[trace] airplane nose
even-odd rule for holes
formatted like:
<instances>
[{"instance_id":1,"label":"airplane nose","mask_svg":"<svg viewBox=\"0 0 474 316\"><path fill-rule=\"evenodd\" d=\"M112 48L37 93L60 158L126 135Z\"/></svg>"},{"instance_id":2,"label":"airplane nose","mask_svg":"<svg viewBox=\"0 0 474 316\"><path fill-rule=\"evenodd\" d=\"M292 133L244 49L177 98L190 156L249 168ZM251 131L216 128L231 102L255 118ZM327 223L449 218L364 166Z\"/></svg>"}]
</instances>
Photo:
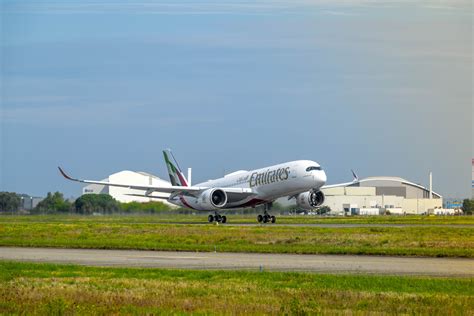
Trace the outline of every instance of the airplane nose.
<instances>
[{"instance_id":1,"label":"airplane nose","mask_svg":"<svg viewBox=\"0 0 474 316\"><path fill-rule=\"evenodd\" d=\"M314 187L318 187L318 188L322 186L326 183L327 179L327 177L324 171L322 170L320 171L315 172L313 177L315 184L314 182Z\"/></svg>"},{"instance_id":2,"label":"airplane nose","mask_svg":"<svg viewBox=\"0 0 474 316\"><path fill-rule=\"evenodd\" d=\"M327 179L326 173L325 172L321 170L320 173L319 178L322 183L323 186L326 183Z\"/></svg>"}]
</instances>

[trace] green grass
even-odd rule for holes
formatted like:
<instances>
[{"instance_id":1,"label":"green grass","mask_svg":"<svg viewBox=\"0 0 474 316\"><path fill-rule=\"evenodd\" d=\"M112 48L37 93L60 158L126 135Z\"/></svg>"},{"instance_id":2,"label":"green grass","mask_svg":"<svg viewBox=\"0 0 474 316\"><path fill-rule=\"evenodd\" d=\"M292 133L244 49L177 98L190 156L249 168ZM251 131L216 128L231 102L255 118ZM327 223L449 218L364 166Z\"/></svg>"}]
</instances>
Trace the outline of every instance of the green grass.
<instances>
[{"instance_id":1,"label":"green grass","mask_svg":"<svg viewBox=\"0 0 474 316\"><path fill-rule=\"evenodd\" d=\"M436 225L474 225L474 216L423 216L419 215L407 216L362 216L340 217L331 217L309 216L296 215L294 216L277 216L277 223L282 224L372 224L376 225L385 224ZM42 215L22 216L0 215L0 223L23 222L59 222L63 223L74 222L115 223L194 223L200 224L207 223L207 213L202 213L195 215L179 215L163 213L165 214L147 215L119 215L97 216L65 215ZM256 223L256 215L227 215L229 223Z\"/></svg>"},{"instance_id":2,"label":"green grass","mask_svg":"<svg viewBox=\"0 0 474 316\"><path fill-rule=\"evenodd\" d=\"M327 275L300 273L259 272L239 271L192 271L122 268L104 268L64 265L0 262L0 314L40 314L49 315L76 314L80 315L99 314L252 314L368 314L472 315L474 311L474 279L348 275Z\"/></svg>"},{"instance_id":3,"label":"green grass","mask_svg":"<svg viewBox=\"0 0 474 316\"><path fill-rule=\"evenodd\" d=\"M432 226L428 225L400 227L338 227L274 226L270 225L258 226L242 226L178 224L143 223L137 221L135 216L131 222L127 217L110 218L68 217L66 221L56 217L42 217L42 221L30 221L31 217L24 217L25 220L1 220L0 225L0 246L62 247L67 248L132 249L194 251L211 251L236 252L331 254L356 254L449 257L474 257L474 228L462 226Z\"/></svg>"}]
</instances>

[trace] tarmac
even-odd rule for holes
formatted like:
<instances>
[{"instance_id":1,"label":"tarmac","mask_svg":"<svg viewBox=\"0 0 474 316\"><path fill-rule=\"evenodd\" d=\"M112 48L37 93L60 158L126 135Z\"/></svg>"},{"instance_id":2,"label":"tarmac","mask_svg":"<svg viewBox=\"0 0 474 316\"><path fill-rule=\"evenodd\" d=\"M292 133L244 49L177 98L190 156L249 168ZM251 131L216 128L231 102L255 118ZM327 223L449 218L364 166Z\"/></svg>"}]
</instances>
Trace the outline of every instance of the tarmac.
<instances>
[{"instance_id":1,"label":"tarmac","mask_svg":"<svg viewBox=\"0 0 474 316\"><path fill-rule=\"evenodd\" d=\"M181 252L159 251L83 249L41 248L11 247L0 247L0 260L84 265L89 266L138 267L153 268L184 269L233 270L276 271L302 271L320 273L373 274L390 275L414 275L464 277L474 277L474 259L458 258L397 257L387 256L321 255L277 254L245 253L195 252Z\"/></svg>"}]
</instances>

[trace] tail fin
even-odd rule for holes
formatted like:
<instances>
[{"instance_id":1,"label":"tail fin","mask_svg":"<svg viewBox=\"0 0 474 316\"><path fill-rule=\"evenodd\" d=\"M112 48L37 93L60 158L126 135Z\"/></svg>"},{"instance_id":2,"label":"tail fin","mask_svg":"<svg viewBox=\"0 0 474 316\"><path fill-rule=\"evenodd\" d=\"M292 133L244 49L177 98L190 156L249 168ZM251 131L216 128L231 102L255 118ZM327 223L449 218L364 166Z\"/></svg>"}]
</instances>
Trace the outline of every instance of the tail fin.
<instances>
[{"instance_id":1,"label":"tail fin","mask_svg":"<svg viewBox=\"0 0 474 316\"><path fill-rule=\"evenodd\" d=\"M167 149L163 151L163 153L165 161L168 171L171 183L174 186L188 186L187 180L185 178L179 167L179 166L170 149ZM175 163L174 165L170 158L172 158Z\"/></svg>"}]
</instances>

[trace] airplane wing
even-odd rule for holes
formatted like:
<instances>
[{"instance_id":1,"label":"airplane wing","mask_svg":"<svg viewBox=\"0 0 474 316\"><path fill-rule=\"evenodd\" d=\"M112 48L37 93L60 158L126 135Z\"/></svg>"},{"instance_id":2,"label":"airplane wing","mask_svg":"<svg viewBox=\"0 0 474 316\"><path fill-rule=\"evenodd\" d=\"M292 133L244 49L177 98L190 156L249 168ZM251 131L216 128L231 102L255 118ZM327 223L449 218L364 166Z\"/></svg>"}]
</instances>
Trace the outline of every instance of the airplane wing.
<instances>
[{"instance_id":1,"label":"airplane wing","mask_svg":"<svg viewBox=\"0 0 474 316\"><path fill-rule=\"evenodd\" d=\"M69 180L89 184L93 184L126 188L131 189L147 191L144 196L149 197L149 194L156 192L176 194L184 193L196 196L201 192L209 188L210 187L180 186L164 186L142 185L129 184L117 183L113 183L106 181L86 180L73 178L66 174L62 168L58 167L59 170L63 177ZM243 188L220 188L227 193L238 195L246 197L255 193L251 189Z\"/></svg>"},{"instance_id":2,"label":"airplane wing","mask_svg":"<svg viewBox=\"0 0 474 316\"><path fill-rule=\"evenodd\" d=\"M353 181L344 183L337 184L327 185L322 186L321 189L326 189L340 187L345 187L360 183L360 181L356 173L352 170L351 170L353 177Z\"/></svg>"}]
</instances>

